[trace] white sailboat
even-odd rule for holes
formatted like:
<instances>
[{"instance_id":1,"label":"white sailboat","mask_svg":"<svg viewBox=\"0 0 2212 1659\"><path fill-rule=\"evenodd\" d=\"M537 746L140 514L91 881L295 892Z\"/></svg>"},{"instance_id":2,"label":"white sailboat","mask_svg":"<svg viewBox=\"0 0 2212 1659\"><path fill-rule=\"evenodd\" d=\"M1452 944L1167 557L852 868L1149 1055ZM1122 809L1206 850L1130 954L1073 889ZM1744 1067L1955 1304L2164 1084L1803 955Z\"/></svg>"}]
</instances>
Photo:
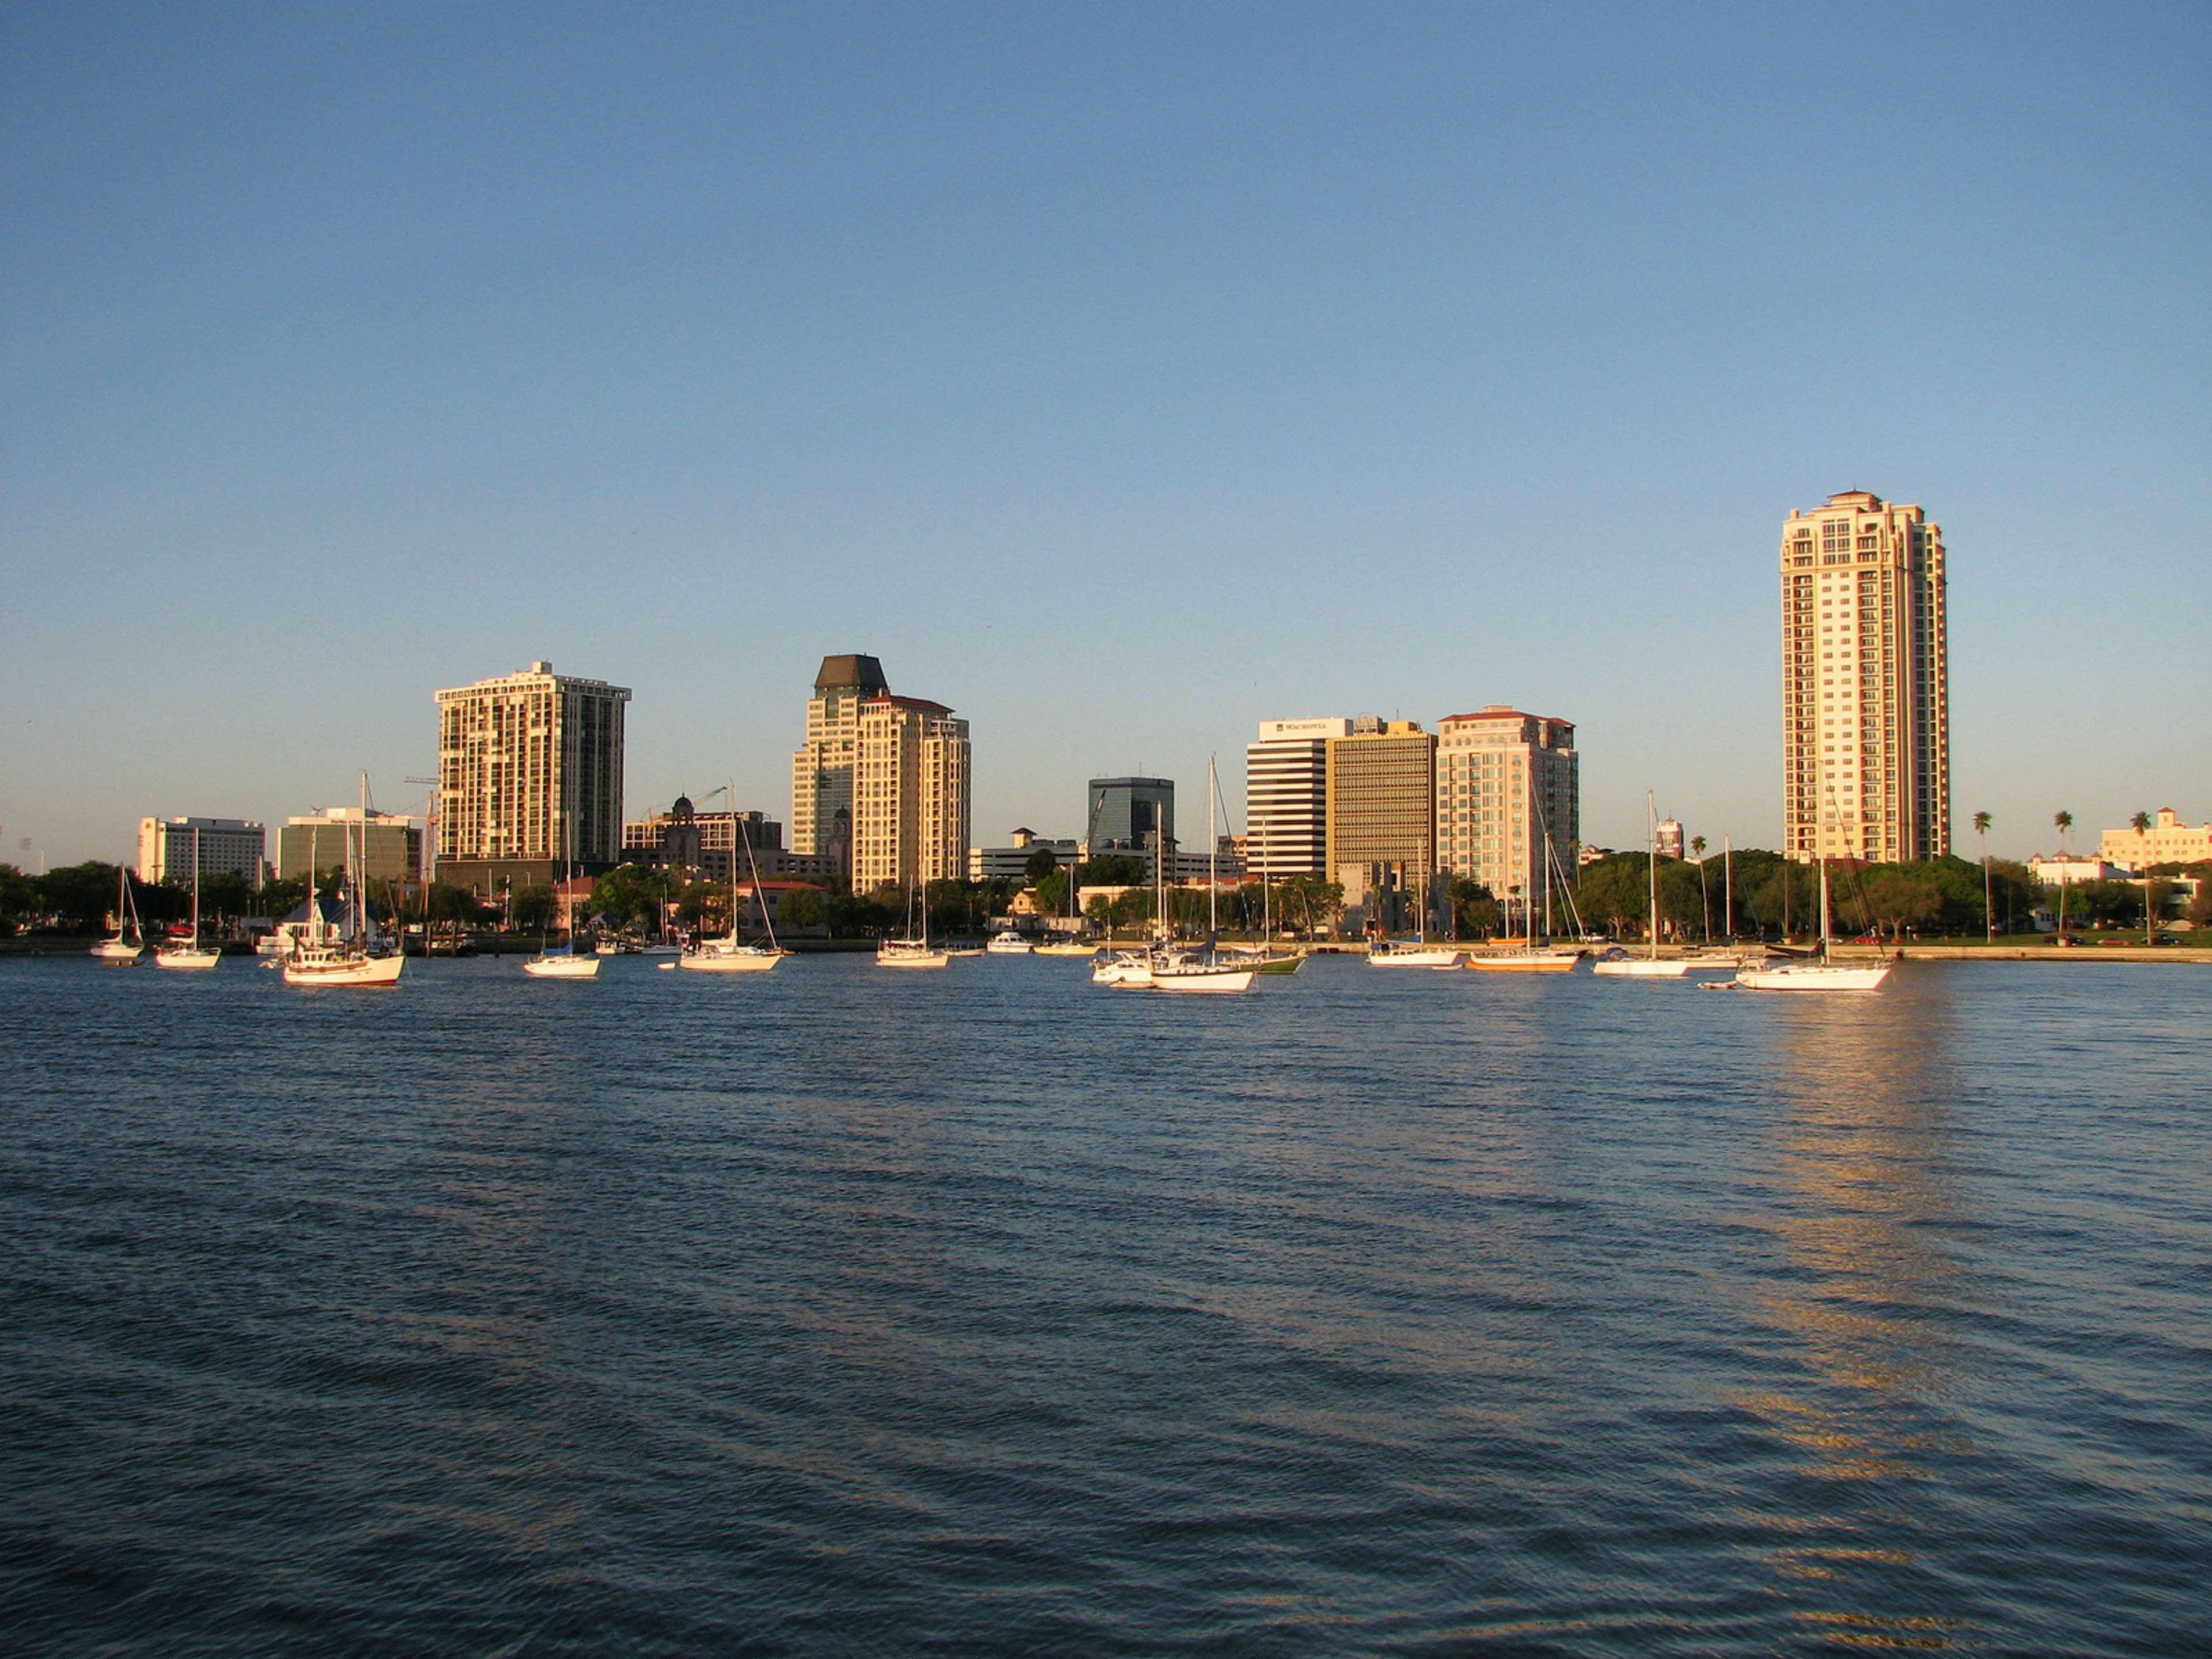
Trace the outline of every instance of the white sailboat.
<instances>
[{"instance_id":1,"label":"white sailboat","mask_svg":"<svg viewBox=\"0 0 2212 1659\"><path fill-rule=\"evenodd\" d=\"M200 830L196 827L192 830L194 871L191 939L188 944L161 947L154 953L156 967L171 969L212 969L220 960L220 951L202 945L200 938Z\"/></svg>"},{"instance_id":2,"label":"white sailboat","mask_svg":"<svg viewBox=\"0 0 2212 1659\"><path fill-rule=\"evenodd\" d=\"M733 780L725 786L737 836L741 842L750 872L754 896L759 902L767 935L765 942L748 943L743 940L735 848L732 852L730 933L726 939L702 942L698 948L679 957L678 966L694 971L727 973L771 971L788 952L781 948L775 938L772 917L760 887L758 873L744 817L737 811Z\"/></svg>"},{"instance_id":3,"label":"white sailboat","mask_svg":"<svg viewBox=\"0 0 2212 1659\"><path fill-rule=\"evenodd\" d=\"M1215 761L1209 757L1209 860L1208 933L1205 951L1160 955L1151 964L1150 988L1168 994L1237 994L1249 990L1256 970L1252 966L1225 960L1217 955L1214 947L1218 929L1218 827L1215 817Z\"/></svg>"},{"instance_id":4,"label":"white sailboat","mask_svg":"<svg viewBox=\"0 0 2212 1659\"><path fill-rule=\"evenodd\" d=\"M1680 978L1689 972L1692 964L1684 958L1662 960L1658 954L1659 913L1656 877L1656 798L1647 790L1647 850L1650 881L1648 920L1649 954L1642 958L1620 954L1601 958L1593 964L1593 974L1604 976L1650 978Z\"/></svg>"},{"instance_id":5,"label":"white sailboat","mask_svg":"<svg viewBox=\"0 0 2212 1659\"><path fill-rule=\"evenodd\" d=\"M94 945L88 952L96 960L120 965L134 965L144 957L147 949L143 925L138 919L132 895L128 868L118 870L118 898L117 910L117 932L113 937Z\"/></svg>"},{"instance_id":6,"label":"white sailboat","mask_svg":"<svg viewBox=\"0 0 2212 1659\"><path fill-rule=\"evenodd\" d=\"M328 928L317 905L314 871L309 867L307 925L282 963L284 983L306 987L386 988L398 984L406 959L397 951L383 955L373 951L373 930L366 901L365 881L368 785L365 773L362 775L362 853L356 860L353 827L346 829L346 884L349 915L343 929Z\"/></svg>"},{"instance_id":7,"label":"white sailboat","mask_svg":"<svg viewBox=\"0 0 2212 1659\"><path fill-rule=\"evenodd\" d=\"M903 938L880 940L876 960L879 967L906 969L939 969L948 966L951 953L943 947L934 947L929 943L927 904L925 888L921 905L921 930L918 937L914 932L916 900L916 887L910 882L908 890L908 933Z\"/></svg>"},{"instance_id":8,"label":"white sailboat","mask_svg":"<svg viewBox=\"0 0 2212 1659\"><path fill-rule=\"evenodd\" d=\"M522 963L523 971L532 977L561 980L592 980L597 977L600 964L598 953L585 955L575 951L574 900L573 820L564 810L562 843L563 921L568 940L558 951L550 949L542 935L540 952Z\"/></svg>"},{"instance_id":9,"label":"white sailboat","mask_svg":"<svg viewBox=\"0 0 2212 1659\"><path fill-rule=\"evenodd\" d=\"M1747 990L1870 992L1881 987L1894 963L1886 960L1871 964L1840 963L1832 961L1831 901L1828 870L1823 843L1819 858L1820 902L1820 957L1817 960L1784 960L1744 966L1731 981L1714 981L1712 989L1729 986Z\"/></svg>"}]
</instances>

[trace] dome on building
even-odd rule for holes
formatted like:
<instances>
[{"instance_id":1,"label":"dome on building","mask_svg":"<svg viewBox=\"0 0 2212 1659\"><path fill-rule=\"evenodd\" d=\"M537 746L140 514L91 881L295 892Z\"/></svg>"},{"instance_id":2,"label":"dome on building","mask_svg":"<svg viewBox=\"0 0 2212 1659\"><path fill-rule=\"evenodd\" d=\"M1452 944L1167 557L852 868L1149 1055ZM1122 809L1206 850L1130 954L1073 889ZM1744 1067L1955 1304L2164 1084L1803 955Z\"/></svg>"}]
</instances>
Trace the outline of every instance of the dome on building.
<instances>
[{"instance_id":1,"label":"dome on building","mask_svg":"<svg viewBox=\"0 0 2212 1659\"><path fill-rule=\"evenodd\" d=\"M680 795L675 799L672 808L672 816L677 819L690 820L694 815L694 805L689 796Z\"/></svg>"}]
</instances>

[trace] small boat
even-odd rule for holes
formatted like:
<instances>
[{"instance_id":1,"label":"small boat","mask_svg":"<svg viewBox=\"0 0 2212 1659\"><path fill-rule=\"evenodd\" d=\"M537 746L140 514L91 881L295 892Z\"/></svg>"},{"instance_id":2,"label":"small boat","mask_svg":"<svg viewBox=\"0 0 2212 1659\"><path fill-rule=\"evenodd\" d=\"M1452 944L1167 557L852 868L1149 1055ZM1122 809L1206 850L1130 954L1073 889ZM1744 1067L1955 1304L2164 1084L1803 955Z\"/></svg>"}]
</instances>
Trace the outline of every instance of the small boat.
<instances>
[{"instance_id":1,"label":"small boat","mask_svg":"<svg viewBox=\"0 0 2212 1659\"><path fill-rule=\"evenodd\" d=\"M1034 945L1032 953L1039 956L1073 957L1090 957L1097 955L1099 947L1091 943L1078 941L1052 941Z\"/></svg>"},{"instance_id":2,"label":"small boat","mask_svg":"<svg viewBox=\"0 0 2212 1659\"><path fill-rule=\"evenodd\" d=\"M948 966L951 953L944 948L930 946L926 939L882 939L877 953L877 963L879 967L905 969L941 969Z\"/></svg>"},{"instance_id":3,"label":"small boat","mask_svg":"<svg viewBox=\"0 0 2212 1659\"><path fill-rule=\"evenodd\" d=\"M1150 988L1164 993L1232 994L1248 991L1257 970L1218 958L1194 956L1183 959L1154 963L1151 969Z\"/></svg>"},{"instance_id":4,"label":"small boat","mask_svg":"<svg viewBox=\"0 0 2212 1659\"><path fill-rule=\"evenodd\" d=\"M1094 984L1123 987L1148 987L1152 984L1152 958L1149 953L1139 951L1117 951L1095 963L1091 975Z\"/></svg>"},{"instance_id":5,"label":"small boat","mask_svg":"<svg viewBox=\"0 0 2212 1659\"><path fill-rule=\"evenodd\" d=\"M346 830L346 870L347 918L343 928L332 930L323 920L312 868L308 871L307 918L305 931L295 936L283 964L284 983L307 988L391 988L398 983L405 963L404 953L380 950L368 909L363 877L366 862L365 843L357 866L351 826ZM364 841L368 819L368 785L365 773L362 775L362 817Z\"/></svg>"},{"instance_id":6,"label":"small boat","mask_svg":"<svg viewBox=\"0 0 2212 1659\"><path fill-rule=\"evenodd\" d=\"M134 965L144 957L147 950L143 928L136 911L128 870L118 870L118 897L116 935L93 945L88 954L99 961L124 965Z\"/></svg>"},{"instance_id":7,"label":"small boat","mask_svg":"<svg viewBox=\"0 0 2212 1659\"><path fill-rule=\"evenodd\" d=\"M1034 953L1036 947L1018 933L1012 929L1006 929L994 935L985 948L988 954L1001 955L1029 955Z\"/></svg>"},{"instance_id":8,"label":"small boat","mask_svg":"<svg viewBox=\"0 0 2212 1659\"><path fill-rule=\"evenodd\" d=\"M1831 904L1828 872L1824 847L1820 859L1820 953L1817 961L1797 958L1744 966L1729 984L1745 990L1799 992L1869 992L1879 988L1894 964L1887 959L1870 964L1834 963L1831 958Z\"/></svg>"},{"instance_id":9,"label":"small boat","mask_svg":"<svg viewBox=\"0 0 2212 1659\"><path fill-rule=\"evenodd\" d=\"M1218 841L1214 819L1215 764L1209 757L1209 846L1216 850L1209 855L1208 944L1203 951L1175 950L1158 945L1144 959L1143 965L1109 963L1093 970L1093 981L1133 988L1148 988L1165 994L1237 994L1249 991L1257 969L1249 964L1218 954L1212 943L1218 927L1218 881L1212 878L1217 868ZM1107 970L1118 965L1121 970L1117 977L1101 977Z\"/></svg>"},{"instance_id":10,"label":"small boat","mask_svg":"<svg viewBox=\"0 0 2212 1659\"><path fill-rule=\"evenodd\" d=\"M1532 947L1514 950L1469 952L1464 965L1467 969L1485 972L1564 973L1572 971L1582 954L1578 949Z\"/></svg>"},{"instance_id":11,"label":"small boat","mask_svg":"<svg viewBox=\"0 0 2212 1659\"><path fill-rule=\"evenodd\" d=\"M1385 939L1377 940L1370 948L1368 958L1369 965L1380 968L1455 968L1465 953L1456 948L1430 947L1421 943L1410 945Z\"/></svg>"},{"instance_id":12,"label":"small boat","mask_svg":"<svg viewBox=\"0 0 2212 1659\"><path fill-rule=\"evenodd\" d=\"M568 941L558 951L551 950L542 935L540 952L523 963L523 971L532 977L562 980L595 980L600 965L597 954L586 955L576 951L574 909L574 862L568 855L569 848L564 845L563 873L563 922Z\"/></svg>"},{"instance_id":13,"label":"small boat","mask_svg":"<svg viewBox=\"0 0 2212 1659\"><path fill-rule=\"evenodd\" d=\"M200 939L200 831L196 826L193 830L194 877L191 934L189 943L163 946L155 952L155 966L167 969L207 970L216 967L222 953L214 947L203 945Z\"/></svg>"}]
</instances>

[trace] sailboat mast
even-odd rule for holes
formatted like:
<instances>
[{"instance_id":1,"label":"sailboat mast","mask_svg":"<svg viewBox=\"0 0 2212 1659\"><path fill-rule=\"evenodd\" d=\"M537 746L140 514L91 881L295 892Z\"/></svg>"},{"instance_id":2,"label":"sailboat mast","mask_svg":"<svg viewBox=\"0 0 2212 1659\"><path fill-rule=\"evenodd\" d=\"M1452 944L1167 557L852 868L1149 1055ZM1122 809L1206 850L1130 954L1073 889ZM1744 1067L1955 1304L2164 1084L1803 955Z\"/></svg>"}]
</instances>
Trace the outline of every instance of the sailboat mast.
<instances>
[{"instance_id":1,"label":"sailboat mast","mask_svg":"<svg viewBox=\"0 0 2212 1659\"><path fill-rule=\"evenodd\" d=\"M200 830L196 826L193 830L194 876L191 921L191 945L196 951L200 944L200 897L201 863Z\"/></svg>"},{"instance_id":2,"label":"sailboat mast","mask_svg":"<svg viewBox=\"0 0 2212 1659\"><path fill-rule=\"evenodd\" d=\"M1650 958L1656 962L1658 956L1658 932L1659 923L1656 881L1656 799L1651 791L1647 791L1647 848L1649 868Z\"/></svg>"},{"instance_id":3,"label":"sailboat mast","mask_svg":"<svg viewBox=\"0 0 2212 1659\"><path fill-rule=\"evenodd\" d=\"M1218 927L1218 838L1216 815L1216 791L1218 787L1214 757L1209 755L1209 913L1208 946L1211 950Z\"/></svg>"}]
</instances>

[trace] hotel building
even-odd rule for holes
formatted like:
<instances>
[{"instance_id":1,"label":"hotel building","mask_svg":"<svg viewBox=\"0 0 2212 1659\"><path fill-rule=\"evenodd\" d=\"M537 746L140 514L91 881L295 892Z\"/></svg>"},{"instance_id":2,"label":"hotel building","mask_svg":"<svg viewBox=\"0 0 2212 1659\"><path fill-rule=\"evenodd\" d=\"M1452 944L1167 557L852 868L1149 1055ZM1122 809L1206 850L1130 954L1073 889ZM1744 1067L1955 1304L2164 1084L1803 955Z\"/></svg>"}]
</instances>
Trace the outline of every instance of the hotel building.
<instances>
[{"instance_id":1,"label":"hotel building","mask_svg":"<svg viewBox=\"0 0 2212 1659\"><path fill-rule=\"evenodd\" d=\"M2198 827L2185 823L2172 808L2160 808L2148 830L2139 831L2131 827L2103 831L2100 839L2100 857L2139 874L2154 866L2212 861L2212 822Z\"/></svg>"},{"instance_id":2,"label":"hotel building","mask_svg":"<svg viewBox=\"0 0 2212 1659\"><path fill-rule=\"evenodd\" d=\"M200 875L236 874L252 889L260 887L265 854L265 831L258 822L210 817L183 817L173 818L145 817L139 823L135 873L139 881L155 883L169 880L190 881L193 875L195 836L198 846L198 866Z\"/></svg>"},{"instance_id":3,"label":"hotel building","mask_svg":"<svg viewBox=\"0 0 2212 1659\"><path fill-rule=\"evenodd\" d=\"M1780 552L1784 782L1784 851L1800 862L1824 854L1883 861L1924 860L1950 851L1946 574L1942 532L1917 507L1888 504L1869 492L1850 490L1807 514L1793 511L1783 528Z\"/></svg>"},{"instance_id":4,"label":"hotel building","mask_svg":"<svg viewBox=\"0 0 2212 1659\"><path fill-rule=\"evenodd\" d=\"M325 808L320 813L289 817L277 831L276 874L286 882L343 866L359 858L370 884L416 882L422 867L422 829L419 819L390 813L356 806Z\"/></svg>"},{"instance_id":5,"label":"hotel building","mask_svg":"<svg viewBox=\"0 0 2212 1659\"><path fill-rule=\"evenodd\" d=\"M1350 733L1326 739L1325 856L1327 874L1343 887L1345 905L1355 927L1364 914L1379 907L1385 927L1411 924L1411 916L1396 915L1407 902L1423 903L1436 869L1434 793L1437 738L1412 721L1382 721L1372 715L1354 718Z\"/></svg>"},{"instance_id":6,"label":"hotel building","mask_svg":"<svg viewBox=\"0 0 2212 1659\"><path fill-rule=\"evenodd\" d=\"M437 878L489 896L500 887L551 882L568 860L592 872L617 863L621 854L624 719L630 690L602 681L557 675L541 659L522 672L435 693L440 724Z\"/></svg>"},{"instance_id":7,"label":"hotel building","mask_svg":"<svg viewBox=\"0 0 2212 1659\"><path fill-rule=\"evenodd\" d=\"M1496 896L1517 897L1544 891L1547 850L1561 882L1571 879L1579 832L1578 760L1572 723L1495 705L1440 721L1437 742L1437 833L1442 867L1455 876L1480 882Z\"/></svg>"},{"instance_id":8,"label":"hotel building","mask_svg":"<svg viewBox=\"0 0 2212 1659\"><path fill-rule=\"evenodd\" d=\"M860 700L854 711L850 780L851 886L855 893L966 877L969 823L970 750L968 723L940 703L885 692Z\"/></svg>"},{"instance_id":9,"label":"hotel building","mask_svg":"<svg viewBox=\"0 0 2212 1659\"><path fill-rule=\"evenodd\" d=\"M1261 721L1257 738L1246 750L1246 791L1247 853L1254 872L1270 878L1299 873L1319 872L1328 867L1328 758L1329 740L1351 736L1353 723L1347 718L1332 717Z\"/></svg>"},{"instance_id":10,"label":"hotel building","mask_svg":"<svg viewBox=\"0 0 2212 1659\"><path fill-rule=\"evenodd\" d=\"M840 876L849 872L859 709L864 702L887 695L890 689L879 660L869 655L848 653L823 658L807 708L805 743L793 757L792 848L796 854L829 855Z\"/></svg>"}]
</instances>

